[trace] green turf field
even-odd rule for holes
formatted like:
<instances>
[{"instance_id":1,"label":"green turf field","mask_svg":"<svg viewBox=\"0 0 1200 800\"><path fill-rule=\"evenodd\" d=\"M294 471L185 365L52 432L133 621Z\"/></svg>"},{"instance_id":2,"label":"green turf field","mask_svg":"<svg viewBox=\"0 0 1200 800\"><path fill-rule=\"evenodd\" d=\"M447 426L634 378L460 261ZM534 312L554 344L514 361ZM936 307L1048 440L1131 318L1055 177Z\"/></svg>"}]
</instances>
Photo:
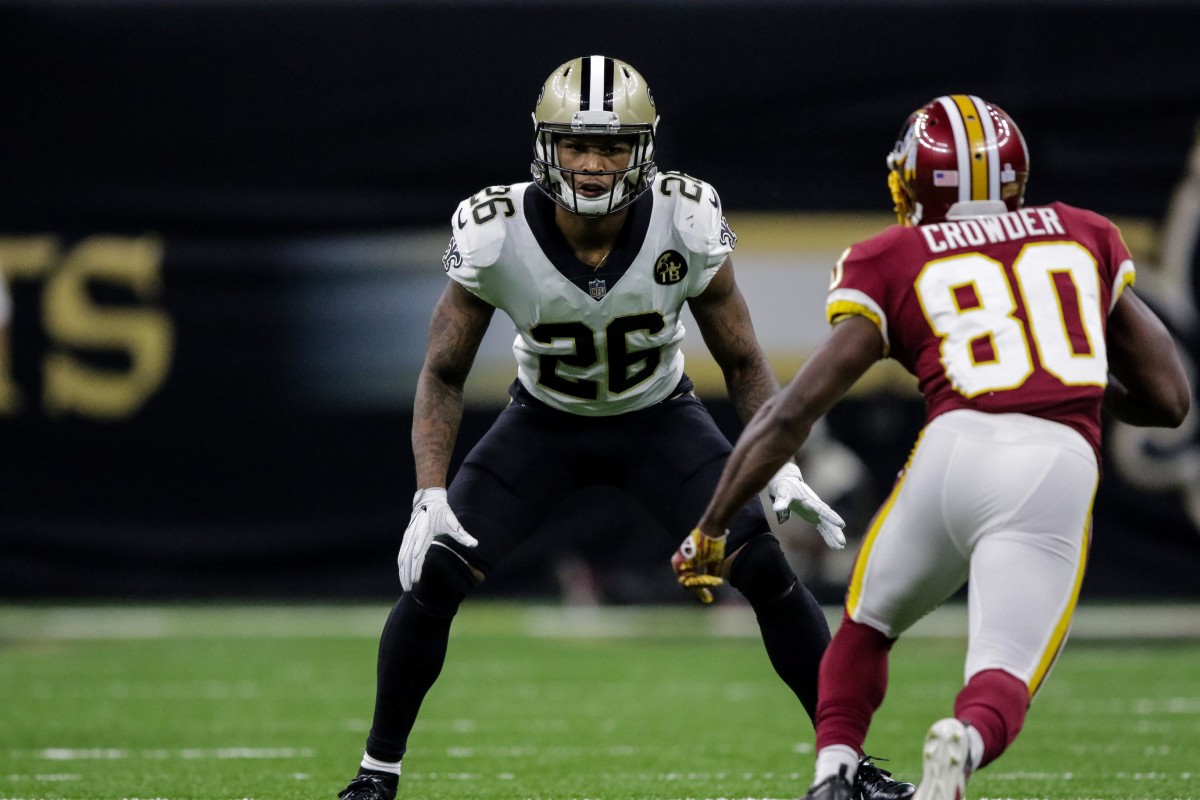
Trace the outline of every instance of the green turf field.
<instances>
[{"instance_id":1,"label":"green turf field","mask_svg":"<svg viewBox=\"0 0 1200 800\"><path fill-rule=\"evenodd\" d=\"M0 608L0 798L142 798L229 800L332 799L356 769L372 710L375 640L388 608L204 607L106 609ZM459 616L445 672L429 696L410 744L401 796L415 798L652 800L656 798L795 798L811 780L813 734L802 710L770 669L746 609L577 610L469 603ZM1200 798L1200 640L1193 635L1199 611L1194 608L1123 618L1081 613L1076 634L1031 712L1024 734L1004 758L972 779L971 798ZM962 640L950 634L962 620L953 613L900 642L894 653L890 693L867 742L902 778L918 778L920 738L930 722L946 714L961 679Z\"/></svg>"}]
</instances>

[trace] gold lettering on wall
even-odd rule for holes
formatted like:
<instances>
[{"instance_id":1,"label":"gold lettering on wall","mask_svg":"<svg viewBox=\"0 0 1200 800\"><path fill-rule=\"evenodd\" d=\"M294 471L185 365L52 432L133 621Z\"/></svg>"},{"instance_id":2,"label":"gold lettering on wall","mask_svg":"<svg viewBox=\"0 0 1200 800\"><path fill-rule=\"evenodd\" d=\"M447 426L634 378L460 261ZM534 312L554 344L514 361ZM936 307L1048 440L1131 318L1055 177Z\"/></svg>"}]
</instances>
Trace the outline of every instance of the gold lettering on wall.
<instances>
[{"instance_id":1,"label":"gold lettering on wall","mask_svg":"<svg viewBox=\"0 0 1200 800\"><path fill-rule=\"evenodd\" d=\"M50 344L42 358L43 386L41 405L48 414L73 413L96 419L121 419L133 416L166 381L173 353L174 331L170 318L158 304L162 290L162 243L155 237L94 236L64 250L55 237L0 237L0 268L8 282L33 281L41 282L41 323ZM10 353L0 354L0 413L13 414L22 407L22 391L13 381ZM107 287L132 296L132 302L97 303L92 288ZM99 366L86 357L99 353L118 354L125 367Z\"/></svg>"}]
</instances>

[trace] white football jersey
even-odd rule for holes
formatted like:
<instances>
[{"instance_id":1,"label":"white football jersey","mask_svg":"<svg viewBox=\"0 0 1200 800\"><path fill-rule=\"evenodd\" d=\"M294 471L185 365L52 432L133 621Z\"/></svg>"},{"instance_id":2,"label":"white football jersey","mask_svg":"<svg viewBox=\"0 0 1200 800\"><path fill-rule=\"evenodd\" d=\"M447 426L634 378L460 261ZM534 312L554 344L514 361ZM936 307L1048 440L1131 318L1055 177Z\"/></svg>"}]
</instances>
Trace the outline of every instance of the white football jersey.
<instances>
[{"instance_id":1,"label":"white football jersey","mask_svg":"<svg viewBox=\"0 0 1200 800\"><path fill-rule=\"evenodd\" d=\"M449 277L486 302L508 314L518 332L513 345L520 383L534 396L555 409L586 416L608 416L644 408L667 398L680 381L684 371L682 311L686 300L702 293L737 242L723 216L719 198L713 187L682 173L660 173L652 189L629 207L629 218L607 259L596 269L577 260L554 222L554 204L532 183L489 187L459 204L451 223L453 237L442 261Z\"/></svg>"}]
</instances>

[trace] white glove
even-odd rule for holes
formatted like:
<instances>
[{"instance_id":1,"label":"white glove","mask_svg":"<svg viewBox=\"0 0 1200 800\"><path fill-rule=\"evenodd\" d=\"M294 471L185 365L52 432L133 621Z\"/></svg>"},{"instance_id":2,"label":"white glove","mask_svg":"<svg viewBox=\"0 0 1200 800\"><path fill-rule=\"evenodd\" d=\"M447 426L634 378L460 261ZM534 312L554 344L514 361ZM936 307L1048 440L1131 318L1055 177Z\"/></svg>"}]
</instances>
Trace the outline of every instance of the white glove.
<instances>
[{"instance_id":1,"label":"white glove","mask_svg":"<svg viewBox=\"0 0 1200 800\"><path fill-rule=\"evenodd\" d=\"M828 547L837 551L845 548L844 520L804 482L799 467L794 463L788 462L772 477L768 485L768 491L773 501L773 508L780 523L786 522L794 510L804 520L814 525Z\"/></svg>"},{"instance_id":2,"label":"white glove","mask_svg":"<svg viewBox=\"0 0 1200 800\"><path fill-rule=\"evenodd\" d=\"M446 488L427 488L415 492L412 514L403 538L397 561L400 580L404 591L411 591L414 585L419 582L426 554L435 537L442 535L448 536L461 545L472 548L477 546L478 541L464 530L448 504Z\"/></svg>"}]
</instances>

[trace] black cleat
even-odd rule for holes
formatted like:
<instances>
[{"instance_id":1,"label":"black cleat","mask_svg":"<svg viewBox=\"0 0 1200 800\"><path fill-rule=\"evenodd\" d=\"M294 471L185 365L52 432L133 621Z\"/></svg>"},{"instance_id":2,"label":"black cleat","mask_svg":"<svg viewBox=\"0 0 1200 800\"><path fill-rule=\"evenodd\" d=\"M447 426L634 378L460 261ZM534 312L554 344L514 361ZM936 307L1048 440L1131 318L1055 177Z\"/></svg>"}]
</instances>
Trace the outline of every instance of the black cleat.
<instances>
[{"instance_id":1,"label":"black cleat","mask_svg":"<svg viewBox=\"0 0 1200 800\"><path fill-rule=\"evenodd\" d=\"M813 785L802 800L854 800L854 788L846 777L846 769L843 765L837 775L833 775Z\"/></svg>"},{"instance_id":2,"label":"black cleat","mask_svg":"<svg viewBox=\"0 0 1200 800\"><path fill-rule=\"evenodd\" d=\"M894 781L891 777L891 773L875 765L873 757L864 755L859 761L852 800L907 800L915 794L916 786L910 783Z\"/></svg>"},{"instance_id":3,"label":"black cleat","mask_svg":"<svg viewBox=\"0 0 1200 800\"><path fill-rule=\"evenodd\" d=\"M364 773L356 776L345 789L338 793L339 800L394 800L397 792L396 788L378 774Z\"/></svg>"}]
</instances>

